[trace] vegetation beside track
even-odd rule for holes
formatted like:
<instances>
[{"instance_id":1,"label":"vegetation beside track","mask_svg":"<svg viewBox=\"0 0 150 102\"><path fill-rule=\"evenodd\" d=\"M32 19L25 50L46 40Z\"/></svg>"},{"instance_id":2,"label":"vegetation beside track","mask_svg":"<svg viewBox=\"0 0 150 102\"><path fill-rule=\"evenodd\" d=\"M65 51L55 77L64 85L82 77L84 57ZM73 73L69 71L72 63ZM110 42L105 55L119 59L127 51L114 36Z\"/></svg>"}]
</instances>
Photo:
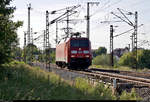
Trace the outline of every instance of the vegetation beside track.
<instances>
[{"instance_id":1,"label":"vegetation beside track","mask_svg":"<svg viewBox=\"0 0 150 102\"><path fill-rule=\"evenodd\" d=\"M102 54L97 56L94 58L93 59L93 63L92 63L94 67L98 68L113 69L128 71L136 71L140 72L149 70L150 68L150 63L149 65L150 57L150 50L138 50L137 53L137 58L136 60L135 53L136 52L129 52L124 54L118 59L117 60L114 56L114 67L111 67L111 64L110 55L106 54ZM137 66L136 68L136 64L137 62Z\"/></svg>"},{"instance_id":2,"label":"vegetation beside track","mask_svg":"<svg viewBox=\"0 0 150 102\"><path fill-rule=\"evenodd\" d=\"M113 66L115 67L108 66L104 65L106 66L102 65L93 65L89 67L92 68L97 68L104 69L113 70L126 71L132 71L141 72L145 72L150 71L148 68L141 69L137 69L137 70L130 67L124 66Z\"/></svg>"},{"instance_id":3,"label":"vegetation beside track","mask_svg":"<svg viewBox=\"0 0 150 102\"><path fill-rule=\"evenodd\" d=\"M106 87L102 84L97 85L93 86L86 81L85 79L77 78L75 82L73 84L69 84L72 82L66 81L65 81L58 76L53 73L47 72L44 71L37 67L31 67L27 65L22 62L15 62L17 61L7 64L3 64L1 68L0 69L0 100L4 101L5 100L92 100L113 100L118 99L112 93L111 89ZM131 93L135 95L130 96L126 95L125 97L126 93L123 98L128 100L133 99L137 99L134 91Z\"/></svg>"}]
</instances>

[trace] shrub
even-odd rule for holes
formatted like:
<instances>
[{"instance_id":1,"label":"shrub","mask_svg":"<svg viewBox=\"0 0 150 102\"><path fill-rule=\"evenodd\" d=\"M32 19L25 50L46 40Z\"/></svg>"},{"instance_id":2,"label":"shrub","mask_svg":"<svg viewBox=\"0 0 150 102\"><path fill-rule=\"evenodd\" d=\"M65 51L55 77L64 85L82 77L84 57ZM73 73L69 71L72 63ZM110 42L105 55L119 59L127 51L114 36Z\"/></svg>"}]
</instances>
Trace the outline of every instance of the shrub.
<instances>
[{"instance_id":1,"label":"shrub","mask_svg":"<svg viewBox=\"0 0 150 102\"><path fill-rule=\"evenodd\" d=\"M118 63L121 65L126 66L135 67L136 65L136 59L133 53L131 52L127 53L125 53L120 59Z\"/></svg>"},{"instance_id":2,"label":"shrub","mask_svg":"<svg viewBox=\"0 0 150 102\"><path fill-rule=\"evenodd\" d=\"M51 52L53 53L50 53L51 63L55 63L55 52Z\"/></svg>"},{"instance_id":3,"label":"shrub","mask_svg":"<svg viewBox=\"0 0 150 102\"><path fill-rule=\"evenodd\" d=\"M104 87L106 86L102 83L97 83L96 86L92 86L94 85L88 83L86 79L80 78L76 78L75 85L76 88L81 90L81 93L82 91L85 95L85 96L95 100L99 99L97 100L115 100L116 98L112 93L111 89L107 87Z\"/></svg>"},{"instance_id":4,"label":"shrub","mask_svg":"<svg viewBox=\"0 0 150 102\"><path fill-rule=\"evenodd\" d=\"M102 55L96 56L93 60L93 64L95 65L99 65L110 66L111 64L110 55L106 54L108 55L103 54ZM116 58L114 56L114 62L116 65L117 61Z\"/></svg>"},{"instance_id":5,"label":"shrub","mask_svg":"<svg viewBox=\"0 0 150 102\"><path fill-rule=\"evenodd\" d=\"M136 59L135 52L130 52L125 54L120 58L119 63L120 65L127 66L135 68L136 64L136 60L137 61L138 65L138 68L142 68L147 67L145 68L150 68L150 62L149 64L150 60L150 50L138 50L137 55L138 56L137 59Z\"/></svg>"},{"instance_id":6,"label":"shrub","mask_svg":"<svg viewBox=\"0 0 150 102\"><path fill-rule=\"evenodd\" d=\"M138 52L138 66L142 68L147 67L145 68L150 68L150 62L149 64L150 60L150 50L141 50L139 51Z\"/></svg>"},{"instance_id":7,"label":"shrub","mask_svg":"<svg viewBox=\"0 0 150 102\"><path fill-rule=\"evenodd\" d=\"M130 93L129 93L125 91L123 91L120 97L120 100L141 100L143 99L139 97L136 93L135 89L133 88Z\"/></svg>"}]
</instances>

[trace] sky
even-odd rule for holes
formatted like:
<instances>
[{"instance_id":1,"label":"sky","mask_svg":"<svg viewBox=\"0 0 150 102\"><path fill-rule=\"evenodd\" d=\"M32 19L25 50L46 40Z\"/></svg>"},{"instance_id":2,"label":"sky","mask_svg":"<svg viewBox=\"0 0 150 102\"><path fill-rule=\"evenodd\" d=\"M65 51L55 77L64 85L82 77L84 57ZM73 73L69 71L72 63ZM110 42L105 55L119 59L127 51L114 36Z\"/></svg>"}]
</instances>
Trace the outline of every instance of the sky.
<instances>
[{"instance_id":1,"label":"sky","mask_svg":"<svg viewBox=\"0 0 150 102\"><path fill-rule=\"evenodd\" d=\"M115 21L121 21L120 19L111 14L111 12L113 12L118 15L122 17L121 13L116 9L119 8L123 11L123 13L127 14L127 12L131 12L135 13L136 10L138 13L138 25L143 24L145 24L144 25L138 28L138 43L139 47L143 47L147 49L149 48L148 44L142 45L141 44L143 40L150 41L150 9L150 0L14 0L11 4L12 6L16 6L16 11L15 11L13 20L16 21L22 21L24 22L23 26L18 29L17 34L18 32L18 37L20 40L20 47L23 47L24 41L24 31L26 32L27 31L28 19L28 13L27 6L30 2L32 7L31 14L31 27L33 30L33 32L39 32L36 34L32 36L35 38L43 34L43 30L45 30L45 15L46 9L50 12L54 10L57 10L71 6L75 6L79 4L81 5L81 7L76 9L79 12L69 18L74 19L85 19L87 6L87 2L99 2L99 5L90 5L90 16L91 14L90 23L90 37L92 48L92 49L96 49L99 47L106 47L109 52L110 38L110 25L114 25L114 35L117 35L128 30L133 28L133 27L124 22L114 22ZM130 36L132 35L133 31L131 31L121 36L114 38L114 48L123 48L128 47L128 44L131 44L131 38ZM78 20L80 21L75 21L70 23L70 27L72 27L74 32L86 32L86 20L82 20L82 21ZM56 47L54 39L56 35L55 34L55 24L50 26L50 42L52 47ZM58 26L59 26L58 34L60 39L64 34L64 31L60 29L66 26L66 22L60 22ZM34 41L34 44L38 46L41 50L42 48L43 38L42 38L37 41ZM49 15L49 20L51 21L55 18L59 16L62 12L66 12L62 10L59 14L51 15ZM128 19L134 22L134 16L132 15L127 15ZM106 23L101 23L104 21L112 21L112 22ZM85 34L82 35L85 36Z\"/></svg>"}]
</instances>

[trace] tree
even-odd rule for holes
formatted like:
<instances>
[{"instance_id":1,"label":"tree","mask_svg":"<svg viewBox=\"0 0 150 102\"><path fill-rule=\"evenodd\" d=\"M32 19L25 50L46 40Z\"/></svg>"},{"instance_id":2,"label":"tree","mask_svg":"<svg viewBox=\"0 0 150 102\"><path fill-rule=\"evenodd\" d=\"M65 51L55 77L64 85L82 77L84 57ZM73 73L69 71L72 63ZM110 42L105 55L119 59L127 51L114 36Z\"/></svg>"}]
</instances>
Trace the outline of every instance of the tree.
<instances>
[{"instance_id":1,"label":"tree","mask_svg":"<svg viewBox=\"0 0 150 102\"><path fill-rule=\"evenodd\" d=\"M37 55L41 55L41 53L39 49L38 49L36 45L32 44L28 44L24 49L25 49L26 56L26 60L29 61L34 61L35 59L36 54ZM24 58L24 55L23 56Z\"/></svg>"},{"instance_id":2,"label":"tree","mask_svg":"<svg viewBox=\"0 0 150 102\"><path fill-rule=\"evenodd\" d=\"M51 63L55 63L55 52L53 51L50 53Z\"/></svg>"},{"instance_id":3,"label":"tree","mask_svg":"<svg viewBox=\"0 0 150 102\"><path fill-rule=\"evenodd\" d=\"M9 6L11 1L13 0L0 0L0 64L2 64L11 60L9 59L12 57L11 54L12 45L18 42L17 38L17 34L16 32L18 27L20 27L23 23L19 21L18 22L14 22L12 21L13 15L15 8L16 7L11 7Z\"/></svg>"},{"instance_id":4,"label":"tree","mask_svg":"<svg viewBox=\"0 0 150 102\"><path fill-rule=\"evenodd\" d=\"M106 54L107 53L107 49L104 47L99 47L98 49L93 52L93 57L95 57L99 55Z\"/></svg>"},{"instance_id":5,"label":"tree","mask_svg":"<svg viewBox=\"0 0 150 102\"><path fill-rule=\"evenodd\" d=\"M21 61L22 60L22 56L23 50L19 47L13 47L11 51L11 54L13 59Z\"/></svg>"},{"instance_id":6,"label":"tree","mask_svg":"<svg viewBox=\"0 0 150 102\"><path fill-rule=\"evenodd\" d=\"M119 63L121 65L128 66L133 68L137 68L135 67L136 65L136 60L137 62L138 68L150 68L150 62L149 64L150 60L150 50L138 50L137 58L137 60L134 54L136 52L130 52L125 54L120 58Z\"/></svg>"},{"instance_id":7,"label":"tree","mask_svg":"<svg viewBox=\"0 0 150 102\"><path fill-rule=\"evenodd\" d=\"M147 67L145 68L150 68L150 50L139 50L138 53L138 67L142 68Z\"/></svg>"}]
</instances>

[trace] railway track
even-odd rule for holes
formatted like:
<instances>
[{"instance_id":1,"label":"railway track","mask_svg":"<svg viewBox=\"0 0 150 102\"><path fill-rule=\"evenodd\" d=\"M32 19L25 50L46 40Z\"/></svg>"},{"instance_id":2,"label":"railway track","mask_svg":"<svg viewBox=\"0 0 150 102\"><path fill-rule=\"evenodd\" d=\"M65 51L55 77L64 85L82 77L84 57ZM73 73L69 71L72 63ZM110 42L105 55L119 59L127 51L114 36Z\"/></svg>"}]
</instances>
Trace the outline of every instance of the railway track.
<instances>
[{"instance_id":1,"label":"railway track","mask_svg":"<svg viewBox=\"0 0 150 102\"><path fill-rule=\"evenodd\" d=\"M150 87L150 79L148 79L137 77L122 75L118 74L114 73L116 74L107 72L102 72L92 71L93 73L97 73L95 74L94 75L102 77L102 76L107 77L111 79L115 79L119 81L119 80L122 81L123 81L134 84L147 86Z\"/></svg>"},{"instance_id":2,"label":"railway track","mask_svg":"<svg viewBox=\"0 0 150 102\"><path fill-rule=\"evenodd\" d=\"M139 77L139 76L140 75L143 73L137 74L134 74L137 72L125 71L119 71L115 70L117 71L113 70L114 71L106 70L98 70L90 68L91 69L84 70L80 71L82 70L72 70L64 68L60 68L53 64L52 63L51 68L56 68L60 70L64 70L69 71L76 73L83 74L89 77L94 79L103 81L107 83L107 82L109 83L113 83L113 80L116 80L117 81L116 84L119 83L119 84L121 83L125 83L125 84L129 83L130 85L132 84L134 86L141 86L139 87L143 86L146 87L144 86L150 87L150 80L149 78ZM150 75L148 75L145 77L149 76L150 76ZM123 74L126 73L126 75ZM136 75L137 75L138 75L137 77ZM43 67L43 64L42 65Z\"/></svg>"},{"instance_id":3,"label":"railway track","mask_svg":"<svg viewBox=\"0 0 150 102\"><path fill-rule=\"evenodd\" d=\"M91 68L83 71L79 70L78 71L74 70L70 70L65 68L60 68L53 64L51 64L51 68L50 70L53 72L60 75L60 76L66 80L70 80L72 81L78 77L88 78L90 83L94 84L94 82L102 82L108 85L114 89L120 94L122 91L127 90L125 91L130 92L132 88L134 88L136 89L136 93L140 96L145 100L150 100L150 79L145 77L149 76L149 74L145 75L144 73L140 73L129 71L124 71L112 70L99 69ZM45 64L39 63L34 65L37 66L38 66L47 71L49 71L49 69L48 69L45 68ZM114 83L115 81L115 85Z\"/></svg>"},{"instance_id":4,"label":"railway track","mask_svg":"<svg viewBox=\"0 0 150 102\"><path fill-rule=\"evenodd\" d=\"M116 84L119 83L119 84L121 83L125 83L125 84L129 83L130 86L131 84L137 87L137 85L141 87L142 86L146 87L144 86L150 87L150 79L143 78L131 76L123 75L117 73L103 72L97 71L93 71L91 68L90 70L80 71L69 70L71 71L82 74L89 76L91 76L94 78L92 79L101 80L107 83L107 82L109 83L113 83L113 80L116 80Z\"/></svg>"},{"instance_id":5,"label":"railway track","mask_svg":"<svg viewBox=\"0 0 150 102\"><path fill-rule=\"evenodd\" d=\"M124 71L116 70L106 69L94 68L90 68L94 71L107 72L121 74L122 75L133 76L137 77L150 79L150 71L137 72L135 71Z\"/></svg>"}]
</instances>

